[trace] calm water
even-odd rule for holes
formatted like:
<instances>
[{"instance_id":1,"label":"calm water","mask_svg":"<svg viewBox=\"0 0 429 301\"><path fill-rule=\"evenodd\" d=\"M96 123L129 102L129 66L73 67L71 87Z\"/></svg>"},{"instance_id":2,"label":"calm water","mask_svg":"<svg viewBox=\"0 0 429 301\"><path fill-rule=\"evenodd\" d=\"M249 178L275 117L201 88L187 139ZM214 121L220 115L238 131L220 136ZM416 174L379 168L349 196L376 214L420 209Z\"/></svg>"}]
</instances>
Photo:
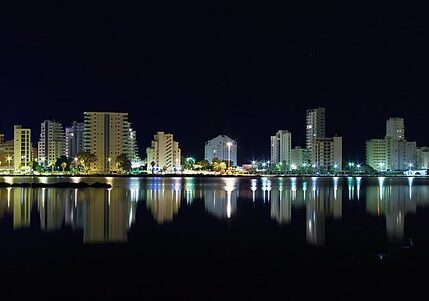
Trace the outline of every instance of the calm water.
<instances>
[{"instance_id":1,"label":"calm water","mask_svg":"<svg viewBox=\"0 0 429 301\"><path fill-rule=\"evenodd\" d=\"M2 296L33 298L37 296L56 299L109 299L124 300L136 295L150 300L224 300L251 299L268 300L295 296L300 299L325 297L343 299L393 296L407 296L427 291L425 278L418 277L429 269L429 179L423 178L155 178L5 178L0 179L7 182L30 181L64 181L107 182L113 185L112 189L0 188L0 263L4 280L0 284Z\"/></svg>"},{"instance_id":2,"label":"calm water","mask_svg":"<svg viewBox=\"0 0 429 301\"><path fill-rule=\"evenodd\" d=\"M377 239L379 243L406 242L413 238L413 231L406 232L407 222L420 214L427 214L423 209L429 205L429 180L424 178L262 178L255 179L244 178L69 178L74 182L107 182L114 186L110 189L10 188L0 189L0 212L1 224L10 223L13 227L7 227L12 233L27 228L36 228L43 232L60 232L66 228L81 234L83 243L127 242L129 230L138 222L140 226L154 221L161 227L166 224L177 226L178 230L185 224L191 224L197 228L207 219L217 218L219 227L223 224L233 225L228 229L233 232L235 224L241 232L246 224L274 224L289 235L295 237L296 242L319 246L323 246L331 242L327 238L332 237L336 244L341 244L337 234L344 232L344 227L361 225L362 229L350 229L349 235L368 235L368 239ZM11 178L5 177L1 180L8 182L30 181L45 182L65 181L65 178ZM138 207L150 213L151 218L139 221L136 212ZM192 209L192 215L186 214L186 221L181 216L188 206ZM379 232L382 224L385 234L373 238L374 231ZM429 221L420 227L428 230ZM254 219L245 218L246 213ZM176 224L176 219L182 222Z\"/></svg>"}]
</instances>

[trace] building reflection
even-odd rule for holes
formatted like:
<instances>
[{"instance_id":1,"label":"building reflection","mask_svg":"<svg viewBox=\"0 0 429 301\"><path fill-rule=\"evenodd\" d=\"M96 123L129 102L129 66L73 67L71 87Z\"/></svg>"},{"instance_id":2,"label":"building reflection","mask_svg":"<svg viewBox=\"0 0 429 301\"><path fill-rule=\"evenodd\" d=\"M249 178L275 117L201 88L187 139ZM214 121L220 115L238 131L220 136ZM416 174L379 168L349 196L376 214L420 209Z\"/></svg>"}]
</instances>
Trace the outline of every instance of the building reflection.
<instances>
[{"instance_id":1,"label":"building reflection","mask_svg":"<svg viewBox=\"0 0 429 301\"><path fill-rule=\"evenodd\" d=\"M404 183L403 179L379 178L373 184L371 179L357 177L341 178L336 177L330 178L317 177L309 178L265 178L240 180L236 178L201 179L195 178L155 178L133 183L127 187L122 186L106 189L18 188L0 188L0 222L16 230L35 229L48 232L61 230L65 228L81 231L84 243L123 242L127 241L129 228L135 223L137 202L141 201L156 223L165 224L173 221L183 206L202 211L222 220L233 218L237 211L237 201L245 202L252 208L261 208L253 203L257 202L269 211L270 219L276 223L286 225L294 221L294 212L299 211L297 220L304 228L304 212L305 216L306 242L318 246L326 244L326 224L329 219L341 219L343 212L343 201L354 202L365 200L366 212L378 216L384 216L386 220L386 231L389 241L402 241L404 237L405 214L415 213L418 206L423 206L429 204L429 185L420 185L416 178L410 178ZM245 187L240 189L239 183L246 183Z\"/></svg>"},{"instance_id":2,"label":"building reflection","mask_svg":"<svg viewBox=\"0 0 429 301\"><path fill-rule=\"evenodd\" d=\"M300 208L305 207L306 211L306 238L308 243L314 245L324 245L325 241L325 220L328 216L337 219L341 219L342 213L342 188L338 186L338 178L333 178L333 183L329 185L318 185L319 178L314 177L310 180L303 180L300 184L300 190L298 187L298 182L296 178L285 179L279 179L278 188L273 188L270 195L271 199L271 206L270 210L272 219L279 223L289 223L292 218L292 208ZM308 191L308 186L311 189Z\"/></svg>"},{"instance_id":3,"label":"building reflection","mask_svg":"<svg viewBox=\"0 0 429 301\"><path fill-rule=\"evenodd\" d=\"M222 219L227 218L231 218L237 210L237 196L238 198L237 180L233 178L224 178L223 181L223 187L211 187L203 189L204 204L206 212L207 212L218 218Z\"/></svg>"},{"instance_id":4,"label":"building reflection","mask_svg":"<svg viewBox=\"0 0 429 301\"><path fill-rule=\"evenodd\" d=\"M127 241L127 232L135 216L135 202L131 202L131 196L130 191L119 189L76 189L42 188L38 189L18 188L0 189L0 219L11 216L14 229L29 228L32 222L40 226L41 231L56 231L66 227L83 231L83 239L84 243L115 242ZM37 212L36 217L30 214L33 207Z\"/></svg>"},{"instance_id":5,"label":"building reflection","mask_svg":"<svg viewBox=\"0 0 429 301\"><path fill-rule=\"evenodd\" d=\"M180 205L181 199L181 191L179 188L175 189L166 189L161 187L156 189L146 189L146 206L151 212L154 218L157 222L159 224L167 223L172 221L174 216L178 213Z\"/></svg>"},{"instance_id":6,"label":"building reflection","mask_svg":"<svg viewBox=\"0 0 429 301\"><path fill-rule=\"evenodd\" d=\"M413 178L408 178L408 185L399 185L395 183L392 183L392 180L381 177L378 180L378 185L370 185L366 187L366 209L368 213L379 216L385 216L386 222L386 229L387 239L392 242L401 242L404 238L405 215L408 213L415 213L418 206L428 205L429 201L429 187L426 185L413 185Z\"/></svg>"}]
</instances>

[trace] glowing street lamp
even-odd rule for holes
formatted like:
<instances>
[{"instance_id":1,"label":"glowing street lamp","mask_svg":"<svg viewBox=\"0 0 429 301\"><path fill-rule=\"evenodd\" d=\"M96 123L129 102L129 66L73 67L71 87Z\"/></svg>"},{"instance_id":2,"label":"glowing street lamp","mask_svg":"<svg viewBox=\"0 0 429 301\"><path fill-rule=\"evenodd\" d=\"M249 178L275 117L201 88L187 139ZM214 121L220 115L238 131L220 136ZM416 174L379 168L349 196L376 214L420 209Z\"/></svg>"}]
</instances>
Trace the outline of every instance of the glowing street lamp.
<instances>
[{"instance_id":1,"label":"glowing street lamp","mask_svg":"<svg viewBox=\"0 0 429 301\"><path fill-rule=\"evenodd\" d=\"M110 174L111 168L111 160L112 160L109 156L107 159L109 165L108 167L108 171Z\"/></svg>"},{"instance_id":2,"label":"glowing street lamp","mask_svg":"<svg viewBox=\"0 0 429 301\"><path fill-rule=\"evenodd\" d=\"M231 162L231 150L232 142L227 142L226 144L228 148L228 168L230 168Z\"/></svg>"},{"instance_id":3,"label":"glowing street lamp","mask_svg":"<svg viewBox=\"0 0 429 301\"><path fill-rule=\"evenodd\" d=\"M361 165L359 162L356 166L358 170L358 174L360 171Z\"/></svg>"},{"instance_id":4,"label":"glowing street lamp","mask_svg":"<svg viewBox=\"0 0 429 301\"><path fill-rule=\"evenodd\" d=\"M380 169L380 171L383 171L384 163L385 162L379 162L378 165Z\"/></svg>"}]
</instances>

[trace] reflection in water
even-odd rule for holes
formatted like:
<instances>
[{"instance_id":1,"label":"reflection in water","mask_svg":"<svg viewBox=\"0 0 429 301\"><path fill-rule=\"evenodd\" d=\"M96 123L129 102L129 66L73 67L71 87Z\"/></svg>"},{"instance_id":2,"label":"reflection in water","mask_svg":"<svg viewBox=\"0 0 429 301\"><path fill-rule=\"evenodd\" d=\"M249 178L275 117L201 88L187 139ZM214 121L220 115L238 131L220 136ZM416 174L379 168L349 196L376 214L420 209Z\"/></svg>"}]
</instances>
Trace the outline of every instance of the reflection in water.
<instances>
[{"instance_id":1,"label":"reflection in water","mask_svg":"<svg viewBox=\"0 0 429 301\"><path fill-rule=\"evenodd\" d=\"M384 215L386 219L386 229L388 240L399 242L404 239L404 234L405 214L410 213L415 213L418 206L427 205L429 198L429 190L427 185L418 185L413 188L413 179L408 177L408 185L395 185L390 179L389 185L385 185L386 179L383 177L379 177L379 186L366 186L366 207L368 212L375 215Z\"/></svg>"},{"instance_id":2,"label":"reflection in water","mask_svg":"<svg viewBox=\"0 0 429 301\"><path fill-rule=\"evenodd\" d=\"M105 189L17 188L0 188L0 224L10 223L11 227L16 230L31 228L43 231L60 231L65 227L82 232L84 243L113 242L127 242L127 234L135 221L137 202L143 202L157 224L173 223L176 215L180 214L181 206L197 206L204 203L205 212L223 221L240 217L236 215L238 202L243 202L255 210L262 210L253 203L260 203L262 207L269 209L269 215L276 223L284 225L296 223L305 228L307 244L324 246L326 238L326 219L340 220L343 213L343 201L351 204L364 201L367 213L385 218L387 238L395 243L404 239L405 214L415 213L418 206L426 205L429 201L429 185L416 185L417 180L412 177L405 179L395 179L380 177L374 180L360 177L348 177L276 178L242 179L232 178L200 179L199 178L167 178L129 179L126 185L115 185L115 178L105 179L113 183L113 188ZM305 219L300 215L294 216L294 209L305 213Z\"/></svg>"},{"instance_id":3,"label":"reflection in water","mask_svg":"<svg viewBox=\"0 0 429 301\"><path fill-rule=\"evenodd\" d=\"M204 202L205 208L207 212L219 218L230 218L235 213L237 206L237 197L238 193L237 186L237 179L233 178L225 178L224 181L224 186L222 190L217 187L208 187L203 190Z\"/></svg>"}]
</instances>

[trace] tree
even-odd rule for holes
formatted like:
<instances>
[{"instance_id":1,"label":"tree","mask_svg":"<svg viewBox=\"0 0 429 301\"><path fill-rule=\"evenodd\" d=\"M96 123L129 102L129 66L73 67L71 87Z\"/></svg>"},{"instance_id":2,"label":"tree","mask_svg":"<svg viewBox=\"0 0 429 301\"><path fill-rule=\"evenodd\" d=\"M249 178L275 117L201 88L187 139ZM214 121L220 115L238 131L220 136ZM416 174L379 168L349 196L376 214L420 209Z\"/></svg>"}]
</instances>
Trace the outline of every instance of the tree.
<instances>
[{"instance_id":1,"label":"tree","mask_svg":"<svg viewBox=\"0 0 429 301\"><path fill-rule=\"evenodd\" d=\"M64 155L62 155L56 159L55 166L58 170L59 169L61 168L64 173L66 167L68 171L70 163L68 158Z\"/></svg>"},{"instance_id":2,"label":"tree","mask_svg":"<svg viewBox=\"0 0 429 301\"><path fill-rule=\"evenodd\" d=\"M154 172L154 171L156 163L153 161L149 164L151 164L151 170L153 174Z\"/></svg>"},{"instance_id":3,"label":"tree","mask_svg":"<svg viewBox=\"0 0 429 301\"><path fill-rule=\"evenodd\" d=\"M116 161L118 168L122 170L123 171L130 172L131 170L131 161L130 161L125 153L123 153L118 156L117 155Z\"/></svg>"},{"instance_id":4,"label":"tree","mask_svg":"<svg viewBox=\"0 0 429 301\"><path fill-rule=\"evenodd\" d=\"M42 173L44 170L42 166L37 162L36 161L32 161L30 164L31 168L35 171L39 173Z\"/></svg>"},{"instance_id":5,"label":"tree","mask_svg":"<svg viewBox=\"0 0 429 301\"><path fill-rule=\"evenodd\" d=\"M77 156L79 164L83 166L85 172L86 172L91 168L91 164L97 162L97 158L95 155L88 152L82 152L77 155Z\"/></svg>"}]
</instances>

